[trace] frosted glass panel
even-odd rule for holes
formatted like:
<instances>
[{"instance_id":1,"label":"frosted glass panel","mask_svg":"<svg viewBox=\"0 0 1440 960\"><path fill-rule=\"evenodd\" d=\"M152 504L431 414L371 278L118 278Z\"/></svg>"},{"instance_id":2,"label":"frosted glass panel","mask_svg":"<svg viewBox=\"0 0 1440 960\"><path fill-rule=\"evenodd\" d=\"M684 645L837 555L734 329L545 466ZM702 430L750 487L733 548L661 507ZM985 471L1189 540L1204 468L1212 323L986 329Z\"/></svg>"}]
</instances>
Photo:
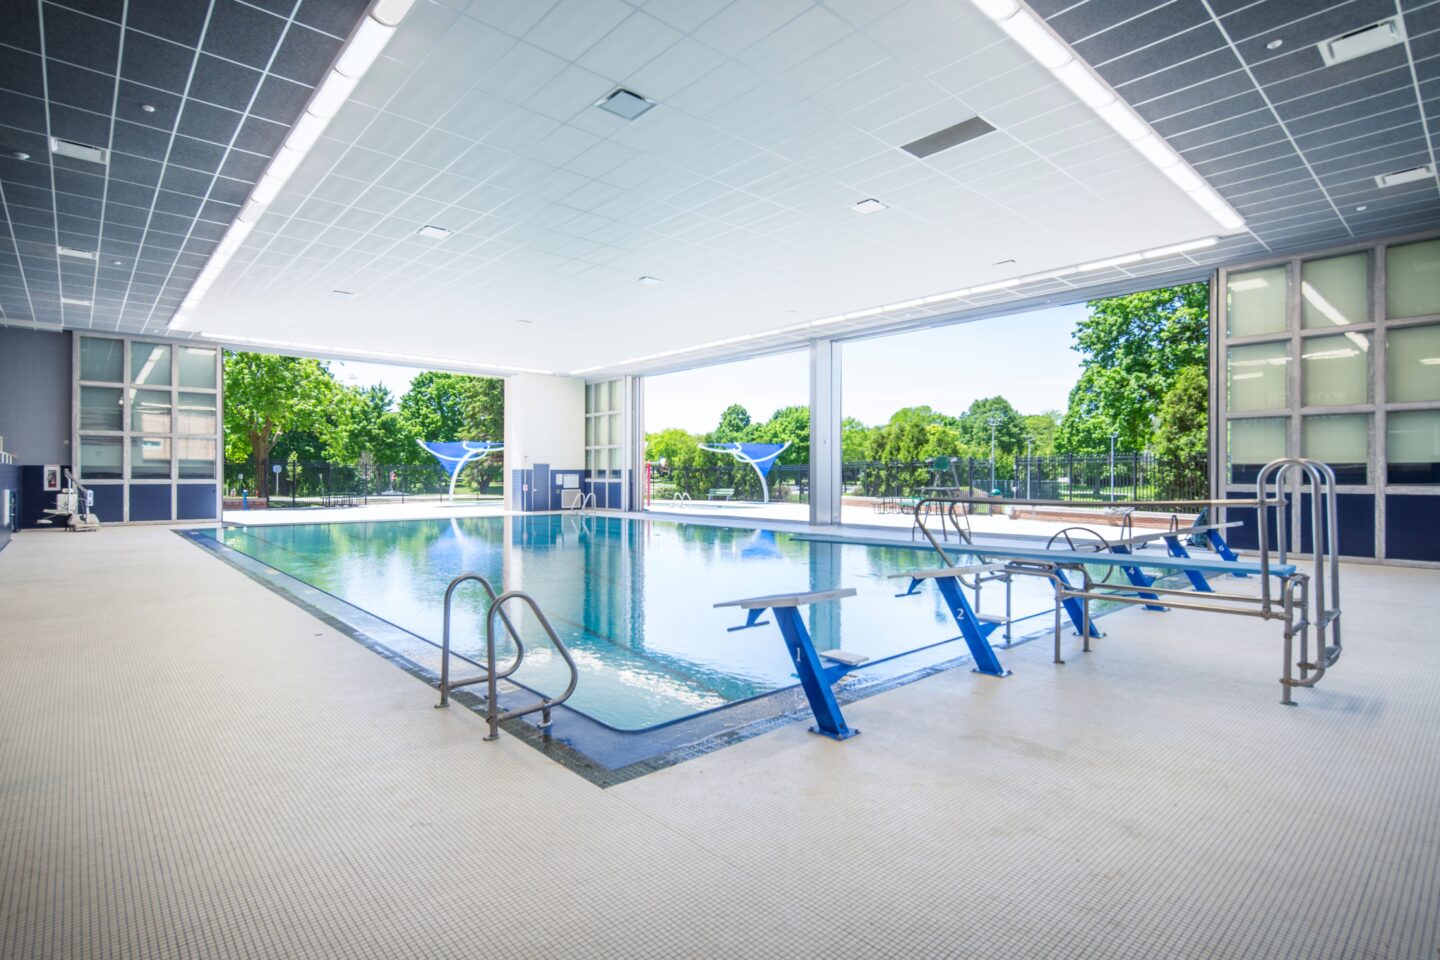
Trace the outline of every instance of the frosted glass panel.
<instances>
[{"instance_id":1,"label":"frosted glass panel","mask_svg":"<svg viewBox=\"0 0 1440 960\"><path fill-rule=\"evenodd\" d=\"M184 438L176 440L179 474L179 478L198 479L209 479L215 477L216 443L214 439Z\"/></svg>"},{"instance_id":2,"label":"frosted glass panel","mask_svg":"<svg viewBox=\"0 0 1440 960\"><path fill-rule=\"evenodd\" d=\"M1440 239L1425 242L1387 248L1386 287L1388 317L1395 318L1440 314Z\"/></svg>"},{"instance_id":3,"label":"frosted glass panel","mask_svg":"<svg viewBox=\"0 0 1440 960\"><path fill-rule=\"evenodd\" d=\"M141 390L130 390L131 430L136 432L155 433L171 433L171 391Z\"/></svg>"},{"instance_id":4,"label":"frosted glass panel","mask_svg":"<svg viewBox=\"0 0 1440 960\"><path fill-rule=\"evenodd\" d=\"M213 348L178 347L178 386L185 387L211 389L216 389L216 354Z\"/></svg>"},{"instance_id":5,"label":"frosted glass panel","mask_svg":"<svg viewBox=\"0 0 1440 960\"><path fill-rule=\"evenodd\" d=\"M1227 311L1228 333L1232 338L1281 331L1287 329L1286 293L1287 281L1287 267L1282 266L1231 274L1228 279Z\"/></svg>"},{"instance_id":6,"label":"frosted glass panel","mask_svg":"<svg viewBox=\"0 0 1440 960\"><path fill-rule=\"evenodd\" d=\"M594 445L599 446L605 446L610 443L609 436L609 425L610 417L603 415L592 418L595 426Z\"/></svg>"},{"instance_id":7,"label":"frosted glass panel","mask_svg":"<svg viewBox=\"0 0 1440 960\"><path fill-rule=\"evenodd\" d=\"M1233 420L1229 422L1229 445L1232 483L1253 480L1261 466L1273 460L1286 455L1288 417Z\"/></svg>"},{"instance_id":8,"label":"frosted glass panel","mask_svg":"<svg viewBox=\"0 0 1440 960\"><path fill-rule=\"evenodd\" d=\"M1307 416L1302 421L1302 456L1323 461L1335 470L1338 482L1362 484L1367 482L1370 446L1371 418L1368 414L1349 415Z\"/></svg>"},{"instance_id":9,"label":"frosted glass panel","mask_svg":"<svg viewBox=\"0 0 1440 960\"><path fill-rule=\"evenodd\" d=\"M611 411L619 411L621 407L622 381L617 379L610 382L608 386L609 390L609 405L607 409Z\"/></svg>"},{"instance_id":10,"label":"frosted glass panel","mask_svg":"<svg viewBox=\"0 0 1440 960\"><path fill-rule=\"evenodd\" d=\"M1328 406L1367 403L1370 399L1369 378L1370 337L1366 334L1351 333L1343 335L1307 338L1302 343L1303 404L1307 406Z\"/></svg>"},{"instance_id":11,"label":"frosted glass panel","mask_svg":"<svg viewBox=\"0 0 1440 960\"><path fill-rule=\"evenodd\" d=\"M170 370L171 346L164 344L150 344L139 342L131 342L131 382L143 385L169 385L171 381Z\"/></svg>"},{"instance_id":12,"label":"frosted glass panel","mask_svg":"<svg viewBox=\"0 0 1440 960\"><path fill-rule=\"evenodd\" d=\"M98 387L80 387L80 409L79 426L80 430L123 431L122 388Z\"/></svg>"},{"instance_id":13,"label":"frosted glass panel","mask_svg":"<svg viewBox=\"0 0 1440 960\"><path fill-rule=\"evenodd\" d=\"M1233 411L1250 411L1285 408L1287 404L1288 341L1233 347L1229 349L1227 369L1229 385L1229 409Z\"/></svg>"},{"instance_id":14,"label":"frosted glass panel","mask_svg":"<svg viewBox=\"0 0 1440 960\"><path fill-rule=\"evenodd\" d=\"M170 438L131 437L130 442L130 477L135 478L169 478L171 471L171 442Z\"/></svg>"},{"instance_id":15,"label":"frosted glass panel","mask_svg":"<svg viewBox=\"0 0 1440 960\"><path fill-rule=\"evenodd\" d=\"M1440 410L1393 412L1387 415L1387 441L1388 479L1390 483L1440 483Z\"/></svg>"},{"instance_id":16,"label":"frosted glass panel","mask_svg":"<svg viewBox=\"0 0 1440 960\"><path fill-rule=\"evenodd\" d=\"M1389 330L1386 335L1388 379L1388 400L1395 402L1440 400L1440 325L1424 326Z\"/></svg>"},{"instance_id":17,"label":"frosted glass panel","mask_svg":"<svg viewBox=\"0 0 1440 960\"><path fill-rule=\"evenodd\" d=\"M123 341L90 337L82 337L80 348L80 379L116 383L123 382Z\"/></svg>"},{"instance_id":18,"label":"frosted glass panel","mask_svg":"<svg viewBox=\"0 0 1440 960\"><path fill-rule=\"evenodd\" d=\"M1302 266L1301 302L1302 308L1302 327L1307 328L1320 328L1367 322L1368 279L1367 254L1360 253L1306 262Z\"/></svg>"},{"instance_id":19,"label":"frosted glass panel","mask_svg":"<svg viewBox=\"0 0 1440 960\"><path fill-rule=\"evenodd\" d=\"M214 435L217 427L216 394L181 392L179 396L179 405L177 416L176 433Z\"/></svg>"},{"instance_id":20,"label":"frosted glass panel","mask_svg":"<svg viewBox=\"0 0 1440 960\"><path fill-rule=\"evenodd\" d=\"M80 479L122 479L122 466L123 440L118 437L81 437L80 442Z\"/></svg>"}]
</instances>

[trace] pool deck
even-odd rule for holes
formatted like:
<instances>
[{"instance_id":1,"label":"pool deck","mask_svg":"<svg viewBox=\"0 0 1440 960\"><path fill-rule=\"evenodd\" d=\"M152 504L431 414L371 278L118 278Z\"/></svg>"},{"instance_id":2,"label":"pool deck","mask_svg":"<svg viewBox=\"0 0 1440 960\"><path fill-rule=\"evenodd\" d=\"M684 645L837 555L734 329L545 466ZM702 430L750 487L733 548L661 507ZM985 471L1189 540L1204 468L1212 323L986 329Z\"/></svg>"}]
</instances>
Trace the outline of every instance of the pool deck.
<instances>
[{"instance_id":1,"label":"pool deck","mask_svg":"<svg viewBox=\"0 0 1440 960\"><path fill-rule=\"evenodd\" d=\"M1278 705L1279 627L1249 619L1132 610L1109 617L1095 653L1052 666L1047 643L1007 651L1004 681L954 669L845 707L860 736L840 744L807 734L803 722L603 790L509 736L486 744L482 719L467 710L432 710L433 690L165 528L133 527L82 534L24 532L0 554L0 957L601 957L1434 958L1440 942L1440 571L1348 565L1344 574L1346 656L1293 710Z\"/></svg>"}]
</instances>

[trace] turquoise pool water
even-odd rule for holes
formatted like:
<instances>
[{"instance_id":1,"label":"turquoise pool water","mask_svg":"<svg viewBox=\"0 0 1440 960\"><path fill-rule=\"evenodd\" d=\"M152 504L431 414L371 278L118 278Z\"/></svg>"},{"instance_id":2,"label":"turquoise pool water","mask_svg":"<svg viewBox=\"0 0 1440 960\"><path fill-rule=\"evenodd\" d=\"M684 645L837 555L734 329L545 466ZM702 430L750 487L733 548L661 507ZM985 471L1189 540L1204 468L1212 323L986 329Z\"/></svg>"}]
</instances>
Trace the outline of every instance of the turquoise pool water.
<instances>
[{"instance_id":1,"label":"turquoise pool water","mask_svg":"<svg viewBox=\"0 0 1440 960\"><path fill-rule=\"evenodd\" d=\"M930 583L918 597L894 597L906 584L887 575L936 565L928 551L800 540L782 532L661 521L598 517L535 516L219 528L208 533L221 543L437 644L441 641L444 589L461 572L479 573L498 585L532 593L571 650L579 668L579 683L567 705L622 731L644 729L795 684L792 667L774 625L730 633L744 618L736 609L713 610L715 602L780 592L855 587L857 597L809 609L806 620L819 650L841 648L880 660L954 638L959 633ZM536 625L517 615L527 647L526 662L513 679L544 694L562 691L568 676ZM458 592L453 614L452 647L464 656L483 657L486 598L477 584ZM1051 609L1049 600L1033 584L1028 591L1031 610ZM990 610L1004 601L998 586L984 595ZM956 640L956 657L967 652ZM520 603L506 608L520 615Z\"/></svg>"}]
</instances>

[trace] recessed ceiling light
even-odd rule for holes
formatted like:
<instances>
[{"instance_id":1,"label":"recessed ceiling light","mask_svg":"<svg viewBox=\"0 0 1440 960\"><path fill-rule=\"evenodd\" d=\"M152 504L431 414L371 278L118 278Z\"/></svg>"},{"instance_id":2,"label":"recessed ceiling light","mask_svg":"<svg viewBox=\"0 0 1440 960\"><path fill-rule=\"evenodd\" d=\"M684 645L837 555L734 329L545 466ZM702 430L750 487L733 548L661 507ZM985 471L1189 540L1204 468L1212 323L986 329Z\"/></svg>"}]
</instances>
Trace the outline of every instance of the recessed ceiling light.
<instances>
[{"instance_id":1,"label":"recessed ceiling light","mask_svg":"<svg viewBox=\"0 0 1440 960\"><path fill-rule=\"evenodd\" d=\"M96 147L50 137L49 142L51 152L55 155L102 165L108 164L108 150Z\"/></svg>"},{"instance_id":2,"label":"recessed ceiling light","mask_svg":"<svg viewBox=\"0 0 1440 960\"><path fill-rule=\"evenodd\" d=\"M142 103L140 106L140 110L148 114L152 114L156 112L156 108L154 105L147 103Z\"/></svg>"},{"instance_id":3,"label":"recessed ceiling light","mask_svg":"<svg viewBox=\"0 0 1440 960\"><path fill-rule=\"evenodd\" d=\"M92 306L91 300L77 298L65 297L62 296L61 300L62 304L88 307Z\"/></svg>"},{"instance_id":4,"label":"recessed ceiling light","mask_svg":"<svg viewBox=\"0 0 1440 960\"><path fill-rule=\"evenodd\" d=\"M1266 45L1266 50L1275 50L1280 48L1284 44L1284 40L1279 37L1268 42Z\"/></svg>"},{"instance_id":5,"label":"recessed ceiling light","mask_svg":"<svg viewBox=\"0 0 1440 960\"><path fill-rule=\"evenodd\" d=\"M851 205L849 209L860 215L870 215L888 209L888 205L874 198L868 198Z\"/></svg>"},{"instance_id":6,"label":"recessed ceiling light","mask_svg":"<svg viewBox=\"0 0 1440 960\"><path fill-rule=\"evenodd\" d=\"M517 319L516 322L522 324L528 325L533 324L534 320L522 319Z\"/></svg>"},{"instance_id":7,"label":"recessed ceiling light","mask_svg":"<svg viewBox=\"0 0 1440 960\"><path fill-rule=\"evenodd\" d=\"M657 103L626 89L619 88L595 102L594 106L627 120L634 120L654 107Z\"/></svg>"},{"instance_id":8,"label":"recessed ceiling light","mask_svg":"<svg viewBox=\"0 0 1440 960\"><path fill-rule=\"evenodd\" d=\"M57 246L57 253L61 256L94 261L98 258L95 252L79 250L63 246Z\"/></svg>"},{"instance_id":9,"label":"recessed ceiling light","mask_svg":"<svg viewBox=\"0 0 1440 960\"><path fill-rule=\"evenodd\" d=\"M1429 164L1408 169L1380 175L1375 177L1376 184L1381 187L1390 187L1423 180L1433 176L1433 171Z\"/></svg>"},{"instance_id":10,"label":"recessed ceiling light","mask_svg":"<svg viewBox=\"0 0 1440 960\"><path fill-rule=\"evenodd\" d=\"M1329 66L1348 61L1403 42L1407 38L1401 17L1395 16L1323 41L1317 45L1325 65Z\"/></svg>"},{"instance_id":11,"label":"recessed ceiling light","mask_svg":"<svg viewBox=\"0 0 1440 960\"><path fill-rule=\"evenodd\" d=\"M997 266L1012 264L1016 262L1013 258L995 261L992 265Z\"/></svg>"},{"instance_id":12,"label":"recessed ceiling light","mask_svg":"<svg viewBox=\"0 0 1440 960\"><path fill-rule=\"evenodd\" d=\"M446 228L432 225L424 225L416 231L416 235L432 239L443 240L451 235L452 231Z\"/></svg>"},{"instance_id":13,"label":"recessed ceiling light","mask_svg":"<svg viewBox=\"0 0 1440 960\"><path fill-rule=\"evenodd\" d=\"M658 278L651 276L642 276L637 279L637 281L640 285L649 286L654 286L659 285L662 281Z\"/></svg>"},{"instance_id":14,"label":"recessed ceiling light","mask_svg":"<svg viewBox=\"0 0 1440 960\"><path fill-rule=\"evenodd\" d=\"M10 156L15 159L23 161L30 159L31 155L27 152L18 150L10 152Z\"/></svg>"},{"instance_id":15,"label":"recessed ceiling light","mask_svg":"<svg viewBox=\"0 0 1440 960\"><path fill-rule=\"evenodd\" d=\"M1362 212L1368 209L1368 205L1361 204L1355 207L1356 212Z\"/></svg>"},{"instance_id":16,"label":"recessed ceiling light","mask_svg":"<svg viewBox=\"0 0 1440 960\"><path fill-rule=\"evenodd\" d=\"M350 297L354 296L353 291L338 289L331 290L332 295L344 297Z\"/></svg>"}]
</instances>

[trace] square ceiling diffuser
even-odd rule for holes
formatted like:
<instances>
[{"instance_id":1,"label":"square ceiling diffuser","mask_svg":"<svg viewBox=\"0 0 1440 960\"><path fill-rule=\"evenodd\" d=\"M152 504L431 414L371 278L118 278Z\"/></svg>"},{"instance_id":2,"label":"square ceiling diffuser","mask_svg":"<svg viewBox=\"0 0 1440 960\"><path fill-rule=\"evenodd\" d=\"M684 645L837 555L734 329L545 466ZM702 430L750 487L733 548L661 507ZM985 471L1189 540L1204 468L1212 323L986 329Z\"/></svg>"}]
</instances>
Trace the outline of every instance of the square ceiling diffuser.
<instances>
[{"instance_id":1,"label":"square ceiling diffuser","mask_svg":"<svg viewBox=\"0 0 1440 960\"><path fill-rule=\"evenodd\" d=\"M655 102L622 88L614 91L595 103L596 107L611 113L626 120L634 120L655 106Z\"/></svg>"}]
</instances>

